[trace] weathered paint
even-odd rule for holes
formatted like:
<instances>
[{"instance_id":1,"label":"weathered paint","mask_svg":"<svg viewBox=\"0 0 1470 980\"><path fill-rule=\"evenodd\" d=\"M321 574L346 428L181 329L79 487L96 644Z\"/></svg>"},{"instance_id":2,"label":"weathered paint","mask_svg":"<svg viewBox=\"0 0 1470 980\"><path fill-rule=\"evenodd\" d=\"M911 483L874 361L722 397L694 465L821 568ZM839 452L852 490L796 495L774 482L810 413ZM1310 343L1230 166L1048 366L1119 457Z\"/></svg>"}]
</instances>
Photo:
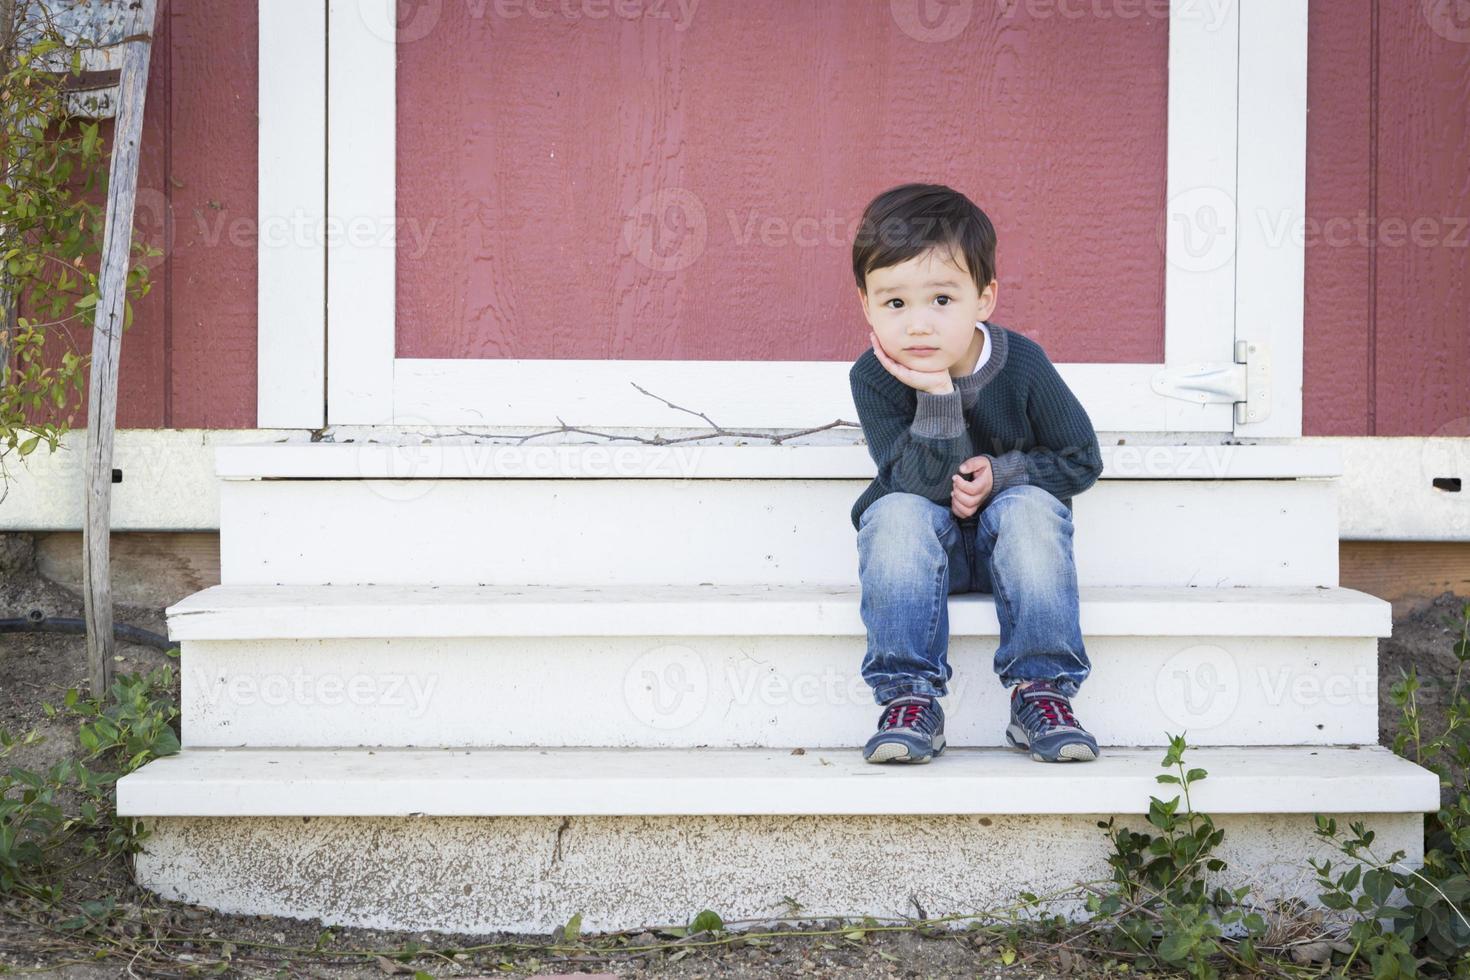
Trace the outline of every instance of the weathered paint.
<instances>
[{"instance_id":1,"label":"weathered paint","mask_svg":"<svg viewBox=\"0 0 1470 980\"><path fill-rule=\"evenodd\" d=\"M728 921L793 915L787 897L799 903L801 915L910 917L916 900L929 915L968 914L1014 905L1021 890L1057 896L1080 882L1108 878L1107 841L1094 816L925 816L599 817L356 817L146 818L152 835L135 861L138 883L167 897L230 912L321 919L322 924L417 930L549 932L579 913L584 929L603 931L686 923L700 908L713 907ZM1225 835L1218 853L1229 865L1221 884L1251 884L1254 899L1315 899L1319 890L1307 859L1332 857L1315 834L1311 815L1226 815L1215 818ZM1361 818L1373 827L1385 854L1403 848L1411 865L1422 861L1422 814L1336 815L1340 826ZM1056 913L1086 916L1079 903L1057 904ZM1119 821L1136 829L1144 823L1136 817Z\"/></svg>"}]
</instances>

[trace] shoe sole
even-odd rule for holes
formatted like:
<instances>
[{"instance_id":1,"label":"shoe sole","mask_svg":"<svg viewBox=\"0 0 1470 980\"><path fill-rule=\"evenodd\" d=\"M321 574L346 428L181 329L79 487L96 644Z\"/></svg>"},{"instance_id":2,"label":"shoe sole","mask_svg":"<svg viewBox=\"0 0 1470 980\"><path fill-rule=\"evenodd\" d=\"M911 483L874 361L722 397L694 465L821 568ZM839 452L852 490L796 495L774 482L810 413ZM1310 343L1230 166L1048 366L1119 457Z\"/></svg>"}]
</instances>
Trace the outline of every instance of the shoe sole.
<instances>
[{"instance_id":1,"label":"shoe sole","mask_svg":"<svg viewBox=\"0 0 1470 980\"><path fill-rule=\"evenodd\" d=\"M1012 723L1006 730L1007 741L1013 747L1023 751L1028 751L1034 760L1042 762L1072 762L1095 761L1099 755L1084 743L1074 742L1063 744L1054 756L1049 757L1033 750L1025 736L1024 730Z\"/></svg>"},{"instance_id":2,"label":"shoe sole","mask_svg":"<svg viewBox=\"0 0 1470 980\"><path fill-rule=\"evenodd\" d=\"M934 748L930 754L921 756L910 756L910 745L901 741L880 742L866 758L869 763L881 763L896 762L908 764L925 764L935 757L942 754L946 746L945 738L941 735L935 739Z\"/></svg>"}]
</instances>

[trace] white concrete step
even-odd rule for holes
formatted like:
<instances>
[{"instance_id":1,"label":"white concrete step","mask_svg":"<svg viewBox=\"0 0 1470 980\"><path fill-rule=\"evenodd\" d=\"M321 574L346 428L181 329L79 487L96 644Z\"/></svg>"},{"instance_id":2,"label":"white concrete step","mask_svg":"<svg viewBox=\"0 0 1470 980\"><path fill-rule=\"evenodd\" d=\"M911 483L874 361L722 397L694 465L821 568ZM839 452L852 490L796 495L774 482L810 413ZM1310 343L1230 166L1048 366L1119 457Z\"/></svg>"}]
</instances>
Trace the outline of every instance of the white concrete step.
<instances>
[{"instance_id":1,"label":"white concrete step","mask_svg":"<svg viewBox=\"0 0 1470 980\"><path fill-rule=\"evenodd\" d=\"M811 916L912 915L915 900L933 916L1008 905L1023 889L1042 894L1106 876L1107 841L1095 823L1111 814L1138 828L1151 795L1176 795L1157 782L1159 750L1112 750L1090 765L1049 766L1012 751L955 749L925 767L876 767L844 748L791 754L764 750L189 750L149 763L118 781L118 813L143 819L151 834L135 861L139 882L167 897L240 913L263 913L375 928L547 932L579 913L585 928L599 930L684 922L700 908L713 907L730 920L790 914L789 898ZM1386 852L1402 848L1410 862L1422 861L1422 813L1438 807L1438 779L1382 748L1193 749L1186 762L1209 771L1192 798L1225 832L1223 885L1250 881L1257 901L1314 896L1314 876L1305 859L1324 853L1312 834L1314 813L1368 821Z\"/></svg>"},{"instance_id":2,"label":"white concrete step","mask_svg":"<svg viewBox=\"0 0 1470 980\"><path fill-rule=\"evenodd\" d=\"M118 781L118 813L130 816L565 816L817 814L1095 814L1147 812L1150 798L1168 789L1157 782L1162 749L1122 748L1106 751L1092 765L1037 764L1027 753L1009 749L952 748L928 766L882 766L866 763L857 748L846 746L802 750L744 749L417 749L191 748L152 762ZM1438 808L1438 778L1382 747L1271 747L1194 748L1188 763L1212 774L1190 793L1197 810L1213 813L1426 812Z\"/></svg>"},{"instance_id":3,"label":"white concrete step","mask_svg":"<svg viewBox=\"0 0 1470 980\"><path fill-rule=\"evenodd\" d=\"M876 471L865 447L595 446L417 446L290 444L219 447L216 460L221 482L221 581L228 584L458 584L575 583L856 584L857 542L849 511ZM1219 446L1103 446L1104 472L1097 485L1073 499L1077 572L1083 585L1335 586L1337 578L1339 452L1333 447Z\"/></svg>"},{"instance_id":4,"label":"white concrete step","mask_svg":"<svg viewBox=\"0 0 1470 980\"><path fill-rule=\"evenodd\" d=\"M793 746L861 744L871 732L877 710L858 670L867 644L858 588L755 586L220 586L191 595L167 610L170 638L182 642L182 735L187 746ZM1076 701L1079 715L1104 745L1157 745L1181 730L1201 745L1374 743L1377 739L1377 638L1391 634L1390 604L1368 594L1340 588L1081 588L1081 626L1094 670ZM1000 634L993 596L958 594L949 599L951 694L945 701L948 735L954 745L1001 745L1008 704L990 665Z\"/></svg>"}]
</instances>

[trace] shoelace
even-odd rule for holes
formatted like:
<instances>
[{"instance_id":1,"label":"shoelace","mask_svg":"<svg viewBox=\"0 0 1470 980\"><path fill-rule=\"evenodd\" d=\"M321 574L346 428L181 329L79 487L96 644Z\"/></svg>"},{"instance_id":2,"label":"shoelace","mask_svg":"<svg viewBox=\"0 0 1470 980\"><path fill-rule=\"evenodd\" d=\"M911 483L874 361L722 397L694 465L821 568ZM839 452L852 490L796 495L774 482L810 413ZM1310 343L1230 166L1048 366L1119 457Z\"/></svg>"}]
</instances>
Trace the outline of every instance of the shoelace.
<instances>
[{"instance_id":1,"label":"shoelace","mask_svg":"<svg viewBox=\"0 0 1470 980\"><path fill-rule=\"evenodd\" d=\"M925 700L898 700L889 705L883 717L882 725L884 729L899 727L914 727L929 706L929 702Z\"/></svg>"},{"instance_id":2,"label":"shoelace","mask_svg":"<svg viewBox=\"0 0 1470 980\"><path fill-rule=\"evenodd\" d=\"M1071 726L1081 728L1071 710L1069 699L1047 687L1037 686L1023 691L1018 691L1016 696L1022 699L1025 706L1036 708L1047 727Z\"/></svg>"}]
</instances>

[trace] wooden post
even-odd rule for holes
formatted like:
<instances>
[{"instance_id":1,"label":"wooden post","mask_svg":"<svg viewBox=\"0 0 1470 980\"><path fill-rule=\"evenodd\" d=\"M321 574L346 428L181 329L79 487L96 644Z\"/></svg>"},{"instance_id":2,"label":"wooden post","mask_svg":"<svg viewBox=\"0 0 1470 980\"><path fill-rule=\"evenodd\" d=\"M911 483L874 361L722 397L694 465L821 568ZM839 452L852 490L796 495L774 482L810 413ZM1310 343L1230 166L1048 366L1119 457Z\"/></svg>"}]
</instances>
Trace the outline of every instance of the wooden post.
<instances>
[{"instance_id":1,"label":"wooden post","mask_svg":"<svg viewBox=\"0 0 1470 980\"><path fill-rule=\"evenodd\" d=\"M0 269L0 386L7 384L9 380L14 333L18 320L18 296L13 295L15 291L13 280L7 270ZM17 21L14 0L0 0L0 48L0 56L8 67L15 59L15 46L17 30Z\"/></svg>"},{"instance_id":2,"label":"wooden post","mask_svg":"<svg viewBox=\"0 0 1470 980\"><path fill-rule=\"evenodd\" d=\"M120 346L124 318L145 99L157 0L139 0L132 28L121 42L122 54L105 218L104 239L95 317L89 383L87 434L85 517L83 528L83 579L90 694L103 699L112 685L114 642L110 582L110 499Z\"/></svg>"}]
</instances>

